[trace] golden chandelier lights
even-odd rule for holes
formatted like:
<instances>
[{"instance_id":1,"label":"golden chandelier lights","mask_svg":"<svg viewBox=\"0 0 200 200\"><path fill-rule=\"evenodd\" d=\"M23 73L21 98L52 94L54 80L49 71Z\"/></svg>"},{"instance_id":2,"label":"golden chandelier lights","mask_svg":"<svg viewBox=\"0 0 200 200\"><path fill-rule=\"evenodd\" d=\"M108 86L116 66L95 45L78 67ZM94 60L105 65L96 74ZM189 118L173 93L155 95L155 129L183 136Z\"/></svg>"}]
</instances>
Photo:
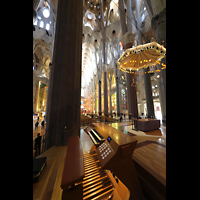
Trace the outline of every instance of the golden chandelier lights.
<instances>
[{"instance_id":1,"label":"golden chandelier lights","mask_svg":"<svg viewBox=\"0 0 200 200\"><path fill-rule=\"evenodd\" d=\"M137 71L143 68L146 68L151 66L155 66L156 64L160 64L160 62L166 55L166 48L164 48L164 46L159 44L155 42L151 42L143 45L140 45L136 47L127 49L120 57L117 62L117 66L118 65L120 70L125 72L132 73L135 71ZM161 65L166 68L166 65L162 63Z\"/></svg>"}]
</instances>

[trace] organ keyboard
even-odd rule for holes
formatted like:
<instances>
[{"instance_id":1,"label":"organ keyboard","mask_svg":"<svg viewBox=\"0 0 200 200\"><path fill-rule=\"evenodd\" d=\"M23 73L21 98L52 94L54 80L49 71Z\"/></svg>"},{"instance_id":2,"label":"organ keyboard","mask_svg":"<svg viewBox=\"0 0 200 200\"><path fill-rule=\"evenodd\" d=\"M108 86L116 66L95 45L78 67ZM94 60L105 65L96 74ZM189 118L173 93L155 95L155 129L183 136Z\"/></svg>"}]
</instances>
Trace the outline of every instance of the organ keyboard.
<instances>
[{"instance_id":1,"label":"organ keyboard","mask_svg":"<svg viewBox=\"0 0 200 200\"><path fill-rule=\"evenodd\" d=\"M91 129L88 133L88 134L92 140L96 147L97 146L98 146L105 141L104 137L100 134L94 129Z\"/></svg>"},{"instance_id":2,"label":"organ keyboard","mask_svg":"<svg viewBox=\"0 0 200 200\"><path fill-rule=\"evenodd\" d=\"M117 180L121 183L125 185L121 188L127 187L129 189L125 192L130 191L130 200L141 200L145 199L143 195L135 167L132 159L132 155L136 146L137 140L119 130L117 130L106 124L102 123L93 123L84 129L84 130L90 137L94 144L92 148L91 147L91 151L95 152L99 161L100 165L102 169L110 170L110 174L111 173L115 175L112 177L117 177ZM129 195L125 197L129 200Z\"/></svg>"}]
</instances>

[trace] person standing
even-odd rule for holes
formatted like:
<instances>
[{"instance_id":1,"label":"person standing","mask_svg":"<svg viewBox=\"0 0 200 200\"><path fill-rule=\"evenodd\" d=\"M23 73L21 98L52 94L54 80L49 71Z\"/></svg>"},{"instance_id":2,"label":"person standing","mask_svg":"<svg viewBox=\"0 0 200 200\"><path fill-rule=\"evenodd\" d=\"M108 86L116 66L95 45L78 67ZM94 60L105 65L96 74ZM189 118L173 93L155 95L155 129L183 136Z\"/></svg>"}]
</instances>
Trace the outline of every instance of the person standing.
<instances>
[{"instance_id":1,"label":"person standing","mask_svg":"<svg viewBox=\"0 0 200 200\"><path fill-rule=\"evenodd\" d=\"M37 127L38 130L38 124L39 124L38 120L35 124L35 131Z\"/></svg>"},{"instance_id":2,"label":"person standing","mask_svg":"<svg viewBox=\"0 0 200 200\"><path fill-rule=\"evenodd\" d=\"M44 119L41 123L41 128L44 129Z\"/></svg>"}]
</instances>

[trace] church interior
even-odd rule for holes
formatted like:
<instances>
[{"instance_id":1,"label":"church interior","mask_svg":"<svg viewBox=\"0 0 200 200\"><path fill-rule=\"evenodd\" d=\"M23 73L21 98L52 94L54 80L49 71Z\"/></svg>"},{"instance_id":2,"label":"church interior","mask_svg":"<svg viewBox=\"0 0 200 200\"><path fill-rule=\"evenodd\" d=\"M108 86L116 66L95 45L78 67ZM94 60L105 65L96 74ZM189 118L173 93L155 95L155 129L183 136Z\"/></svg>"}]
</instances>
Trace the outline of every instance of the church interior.
<instances>
[{"instance_id":1,"label":"church interior","mask_svg":"<svg viewBox=\"0 0 200 200\"><path fill-rule=\"evenodd\" d=\"M111 200L155 200L166 199L166 0L92 0L74 1L60 0L33 0L33 199L72 200L86 199Z\"/></svg>"}]
</instances>

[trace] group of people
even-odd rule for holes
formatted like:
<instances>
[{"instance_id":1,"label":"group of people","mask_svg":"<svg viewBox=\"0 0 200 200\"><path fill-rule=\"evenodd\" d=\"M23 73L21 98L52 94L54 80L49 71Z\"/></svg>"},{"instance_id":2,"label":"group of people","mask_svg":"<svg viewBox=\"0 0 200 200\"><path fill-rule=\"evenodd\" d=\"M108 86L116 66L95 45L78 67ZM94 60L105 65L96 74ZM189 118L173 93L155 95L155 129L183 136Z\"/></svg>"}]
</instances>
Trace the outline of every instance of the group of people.
<instances>
[{"instance_id":1,"label":"group of people","mask_svg":"<svg viewBox=\"0 0 200 200\"><path fill-rule=\"evenodd\" d=\"M35 130L38 129L39 122L38 120L35 124ZM41 123L41 128L44 129L44 119Z\"/></svg>"},{"instance_id":2,"label":"group of people","mask_svg":"<svg viewBox=\"0 0 200 200\"><path fill-rule=\"evenodd\" d=\"M123 115L125 120L125 114L121 113L120 119L120 123L122 121L122 117Z\"/></svg>"}]
</instances>

